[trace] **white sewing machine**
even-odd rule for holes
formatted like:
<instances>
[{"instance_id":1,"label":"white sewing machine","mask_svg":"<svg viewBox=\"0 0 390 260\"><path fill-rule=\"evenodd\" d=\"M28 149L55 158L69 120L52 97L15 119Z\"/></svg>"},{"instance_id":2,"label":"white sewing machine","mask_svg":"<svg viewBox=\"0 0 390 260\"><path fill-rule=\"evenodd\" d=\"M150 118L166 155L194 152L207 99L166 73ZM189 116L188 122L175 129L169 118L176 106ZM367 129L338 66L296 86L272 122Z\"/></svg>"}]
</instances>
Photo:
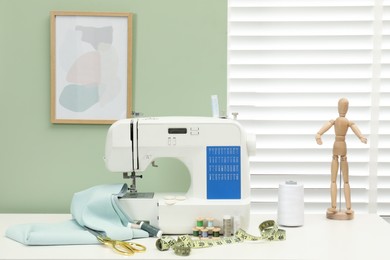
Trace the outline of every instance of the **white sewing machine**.
<instances>
[{"instance_id":1,"label":"white sewing machine","mask_svg":"<svg viewBox=\"0 0 390 260\"><path fill-rule=\"evenodd\" d=\"M244 130L237 121L228 119L197 117L161 117L157 118L140 118L119 120L110 127L107 136L105 152L105 160L106 166L111 172L123 172L125 177L133 178L129 196L120 200L121 206L133 220L149 220L151 225L158 226L165 234L187 234L191 233L198 217L210 217L215 219L214 225L222 226L223 215L231 215L241 228L247 228L249 221L250 205L249 166L248 156L255 153L255 139L249 140ZM137 193L135 185L136 174L144 171L156 158L171 157L178 158L188 167L191 177L190 189L184 194L170 194Z\"/></svg>"}]
</instances>

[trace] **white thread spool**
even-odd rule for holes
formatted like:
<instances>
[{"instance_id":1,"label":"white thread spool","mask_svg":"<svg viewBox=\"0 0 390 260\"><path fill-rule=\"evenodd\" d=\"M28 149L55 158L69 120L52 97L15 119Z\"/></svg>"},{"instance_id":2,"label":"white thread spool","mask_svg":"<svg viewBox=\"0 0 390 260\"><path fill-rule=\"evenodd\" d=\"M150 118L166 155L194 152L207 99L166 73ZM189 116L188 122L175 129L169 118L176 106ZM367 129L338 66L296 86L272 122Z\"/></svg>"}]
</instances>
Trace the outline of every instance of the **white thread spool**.
<instances>
[{"instance_id":1,"label":"white thread spool","mask_svg":"<svg viewBox=\"0 0 390 260\"><path fill-rule=\"evenodd\" d=\"M304 190L303 185L299 185L294 181L287 181L284 183L279 185L278 196L278 224L284 226L302 226L304 223Z\"/></svg>"},{"instance_id":2,"label":"white thread spool","mask_svg":"<svg viewBox=\"0 0 390 260\"><path fill-rule=\"evenodd\" d=\"M224 215L223 218L223 233L225 237L230 237L232 235L233 231L233 218L229 215Z\"/></svg>"}]
</instances>

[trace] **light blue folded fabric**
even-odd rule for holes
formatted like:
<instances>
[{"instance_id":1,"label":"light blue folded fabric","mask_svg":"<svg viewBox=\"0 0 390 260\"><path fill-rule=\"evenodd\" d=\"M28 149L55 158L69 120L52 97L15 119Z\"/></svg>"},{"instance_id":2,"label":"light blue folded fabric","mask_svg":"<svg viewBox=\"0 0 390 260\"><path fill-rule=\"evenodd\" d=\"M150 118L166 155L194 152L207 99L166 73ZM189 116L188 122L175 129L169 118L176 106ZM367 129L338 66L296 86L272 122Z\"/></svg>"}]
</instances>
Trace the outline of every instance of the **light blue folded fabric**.
<instances>
[{"instance_id":1,"label":"light blue folded fabric","mask_svg":"<svg viewBox=\"0 0 390 260\"><path fill-rule=\"evenodd\" d=\"M43 223L23 224L10 227L6 231L6 236L18 242L28 245L58 245L81 244L94 244L99 243L95 236L85 229L85 227L99 231L104 231L110 238L118 240L129 240L134 238L149 237L148 233L139 229L132 229L126 226L132 221L120 207L118 203L118 198L122 197L127 190L127 184L116 184L112 185L104 185L96 186L74 194L71 205L71 211L73 219L60 223Z\"/></svg>"},{"instance_id":2,"label":"light blue folded fabric","mask_svg":"<svg viewBox=\"0 0 390 260\"><path fill-rule=\"evenodd\" d=\"M58 245L81 244L92 244L99 243L97 239L89 232L83 228L74 220L69 220L64 222L58 223L46 223L23 224L10 227L6 231L6 236L16 241L26 245Z\"/></svg>"}]
</instances>

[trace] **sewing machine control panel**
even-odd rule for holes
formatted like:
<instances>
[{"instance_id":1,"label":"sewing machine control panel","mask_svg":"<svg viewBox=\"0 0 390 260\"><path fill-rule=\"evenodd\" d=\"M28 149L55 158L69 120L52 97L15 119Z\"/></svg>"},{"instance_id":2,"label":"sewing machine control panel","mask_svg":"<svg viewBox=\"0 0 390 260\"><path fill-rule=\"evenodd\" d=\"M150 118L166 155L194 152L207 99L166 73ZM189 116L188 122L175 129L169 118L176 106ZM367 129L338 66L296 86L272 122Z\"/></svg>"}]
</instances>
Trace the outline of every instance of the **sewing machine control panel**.
<instances>
[{"instance_id":1,"label":"sewing machine control panel","mask_svg":"<svg viewBox=\"0 0 390 260\"><path fill-rule=\"evenodd\" d=\"M189 129L185 128L168 128L168 134L187 134L189 133L191 135L199 135L199 127L190 127Z\"/></svg>"},{"instance_id":2,"label":"sewing machine control panel","mask_svg":"<svg viewBox=\"0 0 390 260\"><path fill-rule=\"evenodd\" d=\"M197 136L199 135L199 127L193 127L185 128L182 127L178 128L168 128L168 146L176 146L177 144L177 139L176 135L179 137L184 135Z\"/></svg>"},{"instance_id":3,"label":"sewing machine control panel","mask_svg":"<svg viewBox=\"0 0 390 260\"><path fill-rule=\"evenodd\" d=\"M187 128L168 128L168 134L187 134Z\"/></svg>"}]
</instances>

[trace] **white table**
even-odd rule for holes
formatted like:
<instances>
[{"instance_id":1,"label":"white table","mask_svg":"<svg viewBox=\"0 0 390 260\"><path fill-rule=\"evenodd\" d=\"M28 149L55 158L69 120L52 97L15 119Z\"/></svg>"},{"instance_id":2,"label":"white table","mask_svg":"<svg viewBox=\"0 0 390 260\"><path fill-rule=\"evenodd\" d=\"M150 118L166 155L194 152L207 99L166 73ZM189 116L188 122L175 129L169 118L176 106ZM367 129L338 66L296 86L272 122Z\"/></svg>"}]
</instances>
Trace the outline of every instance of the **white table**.
<instances>
[{"instance_id":1,"label":"white table","mask_svg":"<svg viewBox=\"0 0 390 260\"><path fill-rule=\"evenodd\" d=\"M156 238L137 239L137 242L146 246L148 251L130 257L126 257L115 253L107 247L99 245L53 246L25 246L5 237L4 232L10 225L26 223L48 223L59 222L70 219L70 215L64 214L0 214L0 259L344 259L376 259L390 259L390 224L376 215L369 214L365 215L355 215L355 220L347 221L327 220L325 215L305 215L305 226L296 228L286 228L288 238L284 241L264 242L248 242L202 249L194 249L188 257L176 256L172 250L163 252L158 251L155 246ZM275 216L252 215L249 233L258 234L257 225L267 219L275 219Z\"/></svg>"}]
</instances>

